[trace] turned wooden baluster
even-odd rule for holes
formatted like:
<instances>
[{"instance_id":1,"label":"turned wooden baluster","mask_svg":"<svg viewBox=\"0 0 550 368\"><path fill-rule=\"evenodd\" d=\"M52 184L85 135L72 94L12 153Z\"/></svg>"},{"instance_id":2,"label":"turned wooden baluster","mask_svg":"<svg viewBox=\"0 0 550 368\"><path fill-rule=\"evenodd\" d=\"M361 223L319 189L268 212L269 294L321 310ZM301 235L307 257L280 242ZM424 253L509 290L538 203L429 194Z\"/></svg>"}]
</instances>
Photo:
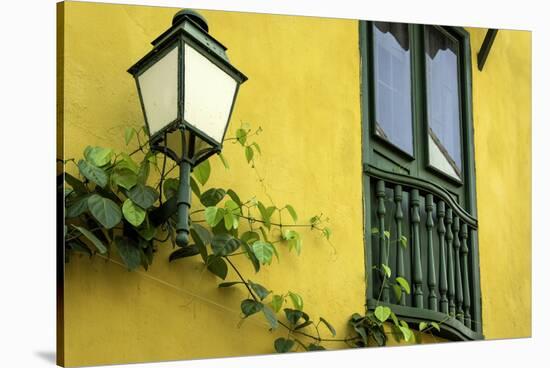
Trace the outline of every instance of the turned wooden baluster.
<instances>
[{"instance_id":1,"label":"turned wooden baluster","mask_svg":"<svg viewBox=\"0 0 550 368\"><path fill-rule=\"evenodd\" d=\"M464 324L464 319L462 307L463 301L463 292L461 271L460 262L460 248L459 231L460 227L459 223L459 219L456 215L453 219L453 238L455 267L456 299L456 312L459 320Z\"/></svg>"},{"instance_id":2,"label":"turned wooden baluster","mask_svg":"<svg viewBox=\"0 0 550 368\"><path fill-rule=\"evenodd\" d=\"M469 328L471 328L470 301L469 275L468 266L468 248L467 244L468 234L468 229L467 224L463 223L461 227L460 235L462 244L460 250L462 266L462 280L464 299L463 307L464 311L464 317L465 325Z\"/></svg>"},{"instance_id":3,"label":"turned wooden baluster","mask_svg":"<svg viewBox=\"0 0 550 368\"><path fill-rule=\"evenodd\" d=\"M402 207L402 185L396 185L394 189L394 199L396 207L395 214L396 227L397 245L397 269L396 276L405 278L405 274L404 259L403 250L404 246L400 243L403 236L402 229L403 212ZM405 291L403 287L401 287L401 298L399 302L400 305L406 305Z\"/></svg>"},{"instance_id":4,"label":"turned wooden baluster","mask_svg":"<svg viewBox=\"0 0 550 368\"><path fill-rule=\"evenodd\" d=\"M420 223L419 207L420 201L419 196L419 192L416 188L411 191L411 198L412 212L411 219L414 249L413 254L413 273L414 295L414 305L419 308L423 308L422 274L421 262L420 245L419 223Z\"/></svg>"},{"instance_id":5,"label":"turned wooden baluster","mask_svg":"<svg viewBox=\"0 0 550 368\"><path fill-rule=\"evenodd\" d=\"M380 272L382 282L381 289L381 300L384 302L389 302L389 287L388 283L385 279L385 275L384 271L383 264L387 265L388 257L387 252L385 229L385 216L386 212L385 203L385 199L386 195L385 190L385 181L379 180L376 185L376 196L378 200L377 213L378 217L379 229L379 238L380 260L379 270Z\"/></svg>"},{"instance_id":6,"label":"turned wooden baluster","mask_svg":"<svg viewBox=\"0 0 550 368\"><path fill-rule=\"evenodd\" d=\"M444 201L440 200L437 205L437 211L438 225L437 229L439 237L439 244L440 248L439 253L439 280L440 302L440 310L442 313L449 314L449 309L447 294L448 287L447 280L446 255L446 251L445 232L446 232L444 220L445 214L445 205Z\"/></svg>"},{"instance_id":7,"label":"turned wooden baluster","mask_svg":"<svg viewBox=\"0 0 550 368\"><path fill-rule=\"evenodd\" d=\"M429 308L432 310L437 311L437 298L435 290L436 288L436 280L434 255L432 234L433 232L434 223L432 215L434 207L433 194L427 194L425 204L427 220L426 221L427 236L428 254L428 270Z\"/></svg>"},{"instance_id":8,"label":"turned wooden baluster","mask_svg":"<svg viewBox=\"0 0 550 368\"><path fill-rule=\"evenodd\" d=\"M448 287L449 309L449 313L453 318L456 312L455 305L455 291L454 268L454 263L453 259L454 254L453 245L452 220L452 212L451 208L447 208L446 217L445 215L446 232L445 237L447 241L447 245L446 249L447 253L447 267Z\"/></svg>"}]
</instances>

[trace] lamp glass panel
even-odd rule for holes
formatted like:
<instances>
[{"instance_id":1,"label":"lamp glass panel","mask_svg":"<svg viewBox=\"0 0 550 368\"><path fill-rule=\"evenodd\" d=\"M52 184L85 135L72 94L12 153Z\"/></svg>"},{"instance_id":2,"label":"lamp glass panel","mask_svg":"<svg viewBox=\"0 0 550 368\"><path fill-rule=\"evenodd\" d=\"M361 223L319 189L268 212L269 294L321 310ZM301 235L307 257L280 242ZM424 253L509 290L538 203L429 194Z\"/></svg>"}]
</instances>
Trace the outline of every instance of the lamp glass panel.
<instances>
[{"instance_id":1,"label":"lamp glass panel","mask_svg":"<svg viewBox=\"0 0 550 368\"><path fill-rule=\"evenodd\" d=\"M185 77L184 86L184 118L187 122L207 135L218 143L221 143L227 126L233 102L237 87L237 82L228 74L192 47L186 44L184 47L184 73Z\"/></svg>"},{"instance_id":2,"label":"lamp glass panel","mask_svg":"<svg viewBox=\"0 0 550 368\"><path fill-rule=\"evenodd\" d=\"M178 114L178 48L176 47L165 55L138 77L138 81L150 135L153 135L175 120Z\"/></svg>"}]
</instances>

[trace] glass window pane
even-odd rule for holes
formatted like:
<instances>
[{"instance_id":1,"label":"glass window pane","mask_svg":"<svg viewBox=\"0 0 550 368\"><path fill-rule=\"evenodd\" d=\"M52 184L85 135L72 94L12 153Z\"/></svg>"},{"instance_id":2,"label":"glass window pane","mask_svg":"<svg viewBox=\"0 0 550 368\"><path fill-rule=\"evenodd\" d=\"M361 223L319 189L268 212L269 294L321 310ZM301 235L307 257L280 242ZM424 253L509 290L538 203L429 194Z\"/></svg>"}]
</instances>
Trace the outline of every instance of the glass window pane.
<instances>
[{"instance_id":1,"label":"glass window pane","mask_svg":"<svg viewBox=\"0 0 550 368\"><path fill-rule=\"evenodd\" d=\"M462 170L461 161L462 152L461 148L458 71L458 43L433 26L426 26L425 31L426 74L427 90L427 99L429 130L429 161L432 166L455 178L460 179Z\"/></svg>"},{"instance_id":2,"label":"glass window pane","mask_svg":"<svg viewBox=\"0 0 550 368\"><path fill-rule=\"evenodd\" d=\"M381 22L374 22L374 60L375 82L375 95L376 105L375 109L376 121L376 134L386 139L404 151L412 155L413 149L412 127L410 49L409 32L407 24Z\"/></svg>"},{"instance_id":3,"label":"glass window pane","mask_svg":"<svg viewBox=\"0 0 550 368\"><path fill-rule=\"evenodd\" d=\"M223 138L228 121L237 87L237 82L229 75L192 47L185 43L184 65L185 63L184 104L184 119L189 123L203 132L220 144Z\"/></svg>"},{"instance_id":4,"label":"glass window pane","mask_svg":"<svg viewBox=\"0 0 550 368\"><path fill-rule=\"evenodd\" d=\"M178 48L176 47L165 55L138 77L141 95L150 134L153 135L175 120L178 113L178 84Z\"/></svg>"}]
</instances>

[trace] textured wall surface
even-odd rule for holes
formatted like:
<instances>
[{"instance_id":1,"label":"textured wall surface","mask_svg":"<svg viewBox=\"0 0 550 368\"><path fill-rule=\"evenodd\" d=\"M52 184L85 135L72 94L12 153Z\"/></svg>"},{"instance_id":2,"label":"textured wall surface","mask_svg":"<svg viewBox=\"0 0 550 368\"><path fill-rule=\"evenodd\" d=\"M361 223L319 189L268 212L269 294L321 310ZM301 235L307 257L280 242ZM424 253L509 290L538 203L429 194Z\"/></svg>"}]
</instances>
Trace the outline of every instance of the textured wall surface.
<instances>
[{"instance_id":1,"label":"textured wall surface","mask_svg":"<svg viewBox=\"0 0 550 368\"><path fill-rule=\"evenodd\" d=\"M500 30L497 35L482 73L477 68L476 58L472 57L475 155L477 179L477 197L479 228L480 268L484 332L486 339L531 336L531 33L524 31L512 31ZM468 29L471 35L472 55L476 55L481 46L486 29Z\"/></svg>"},{"instance_id":2,"label":"textured wall surface","mask_svg":"<svg viewBox=\"0 0 550 368\"><path fill-rule=\"evenodd\" d=\"M362 312L365 297L362 202L360 91L358 27L356 21L227 12L202 11L209 21L211 34L227 46L230 60L250 78L242 87L229 128L230 135L243 121L264 130L256 140L263 150L255 165L265 184L259 183L257 173L246 164L242 148L230 143L223 148L231 167L227 172L215 157L209 186L233 188L244 197L256 196L266 202L268 192L279 206L290 203L297 209L300 223L321 212L331 218L332 246L317 234L304 231L304 246L301 256L282 250L280 259L256 275L247 261L241 265L246 276L280 293L292 290L303 295L306 310L315 318L321 315L333 323L340 337L347 335L346 321L353 312ZM149 271L128 272L118 263L116 254L111 261L100 258L74 257L66 267L65 294L65 365L87 365L259 354L273 352L272 343L279 333L269 333L262 316L252 317L239 327L240 302L246 295L241 289L218 290L218 279L204 269L198 257L168 264L171 245L162 245ZM530 104L531 98L530 33L500 31L482 73L473 65L474 116L480 255L484 332L487 338L529 336L531 332L531 207ZM124 149L123 135L125 126L141 127L143 120L134 82L125 70L152 48L149 42L168 27L177 9L68 2L65 6L64 84L65 158L80 157L85 146L96 145ZM486 30L470 29L473 55L478 51ZM346 347L342 344L327 344L328 348ZM236 279L230 270L227 280Z\"/></svg>"},{"instance_id":3,"label":"textured wall surface","mask_svg":"<svg viewBox=\"0 0 550 368\"><path fill-rule=\"evenodd\" d=\"M303 249L300 257L282 248L280 263L276 261L256 275L247 261L241 267L246 276L280 293L291 290L301 294L313 319L322 316L332 322L341 336L345 336L347 320L352 313L362 311L365 297L362 210L358 32L356 21L204 11L213 35L228 47L229 58L250 78L241 89L229 129L233 133L243 121L263 128L263 133L256 139L263 151L256 164L268 192L279 206L292 203L302 223L321 212L331 218L332 246L317 234L304 230ZM251 318L238 329L240 301L247 296L243 290L218 290L216 277L204 270L199 257L168 263L167 258L173 248L167 244L161 248L150 271L128 272L118 264L99 258L75 257L66 267L65 340L67 365L116 363L271 353L276 334L271 334L261 315ZM175 9L68 2L65 13L65 157L79 157L86 144L124 148L124 126L142 126L143 120L134 82L126 69L151 49L150 42L170 25ZM243 198L257 195L260 200L269 202L254 170L247 165L242 148L229 143L223 149L232 169L226 171L217 158L213 158L213 175L208 185L235 189ZM227 279L233 281L237 277L230 272ZM329 349L346 346L328 344Z\"/></svg>"}]
</instances>

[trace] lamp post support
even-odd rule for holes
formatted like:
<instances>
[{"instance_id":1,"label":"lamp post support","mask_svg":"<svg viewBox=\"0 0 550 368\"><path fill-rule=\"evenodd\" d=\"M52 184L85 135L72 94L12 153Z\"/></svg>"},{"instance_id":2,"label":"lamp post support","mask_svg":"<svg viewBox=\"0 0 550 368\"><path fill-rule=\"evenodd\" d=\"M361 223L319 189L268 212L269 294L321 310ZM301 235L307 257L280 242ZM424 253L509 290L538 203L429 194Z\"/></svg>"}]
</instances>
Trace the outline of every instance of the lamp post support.
<instances>
[{"instance_id":1,"label":"lamp post support","mask_svg":"<svg viewBox=\"0 0 550 368\"><path fill-rule=\"evenodd\" d=\"M180 168L180 175L177 202L178 217L176 231L177 232L176 239L176 243L181 247L187 246L189 239L189 210L191 202L190 194L190 181L191 163L186 159L182 159L179 164Z\"/></svg>"}]
</instances>

